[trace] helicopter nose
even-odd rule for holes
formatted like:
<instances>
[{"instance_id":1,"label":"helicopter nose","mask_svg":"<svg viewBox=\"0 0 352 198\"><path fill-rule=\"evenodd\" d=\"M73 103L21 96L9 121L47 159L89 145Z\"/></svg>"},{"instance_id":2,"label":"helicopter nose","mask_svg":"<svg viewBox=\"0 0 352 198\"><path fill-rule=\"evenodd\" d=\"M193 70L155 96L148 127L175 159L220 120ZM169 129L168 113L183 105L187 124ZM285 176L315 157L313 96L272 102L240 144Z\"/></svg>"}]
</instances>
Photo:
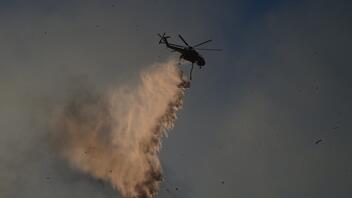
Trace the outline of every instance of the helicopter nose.
<instances>
[{"instance_id":1,"label":"helicopter nose","mask_svg":"<svg viewBox=\"0 0 352 198\"><path fill-rule=\"evenodd\" d=\"M197 61L197 65L202 66L206 65L205 64L205 63L204 59L201 59Z\"/></svg>"}]
</instances>

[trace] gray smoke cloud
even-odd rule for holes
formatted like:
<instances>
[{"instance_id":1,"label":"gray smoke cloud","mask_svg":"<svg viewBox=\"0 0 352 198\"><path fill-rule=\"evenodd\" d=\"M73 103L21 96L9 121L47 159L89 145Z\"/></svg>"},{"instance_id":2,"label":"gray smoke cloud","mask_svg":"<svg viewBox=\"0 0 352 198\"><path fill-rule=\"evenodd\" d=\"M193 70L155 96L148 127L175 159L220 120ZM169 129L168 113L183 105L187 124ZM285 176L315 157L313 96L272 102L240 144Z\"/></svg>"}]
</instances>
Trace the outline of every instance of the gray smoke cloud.
<instances>
[{"instance_id":1,"label":"gray smoke cloud","mask_svg":"<svg viewBox=\"0 0 352 198\"><path fill-rule=\"evenodd\" d=\"M88 89L76 91L65 104L57 108L53 116L51 126L53 130L52 137L53 146L60 156L67 161L74 168L90 175L95 178L108 182L126 198L145 198L154 197L158 191L162 178L162 171L158 155L162 138L166 131L172 128L176 119L176 113L182 106L182 100L185 89L181 71L177 68L176 61L172 60L166 63L156 64L141 73L139 83L135 85L125 85L101 94Z\"/></svg>"}]
</instances>

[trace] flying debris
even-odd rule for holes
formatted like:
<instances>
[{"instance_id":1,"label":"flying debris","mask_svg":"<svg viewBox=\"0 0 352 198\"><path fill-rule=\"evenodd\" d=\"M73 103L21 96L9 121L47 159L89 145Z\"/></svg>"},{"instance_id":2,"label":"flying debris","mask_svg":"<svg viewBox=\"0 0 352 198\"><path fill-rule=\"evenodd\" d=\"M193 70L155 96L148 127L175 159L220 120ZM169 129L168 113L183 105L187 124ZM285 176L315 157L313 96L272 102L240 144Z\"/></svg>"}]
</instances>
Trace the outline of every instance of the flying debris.
<instances>
[{"instance_id":1,"label":"flying debris","mask_svg":"<svg viewBox=\"0 0 352 198\"><path fill-rule=\"evenodd\" d=\"M334 130L339 129L339 126L336 126L332 128Z\"/></svg>"},{"instance_id":2,"label":"flying debris","mask_svg":"<svg viewBox=\"0 0 352 198\"><path fill-rule=\"evenodd\" d=\"M314 142L316 143L314 144L318 144L322 142L324 140L320 139Z\"/></svg>"},{"instance_id":3,"label":"flying debris","mask_svg":"<svg viewBox=\"0 0 352 198\"><path fill-rule=\"evenodd\" d=\"M181 35L177 35L183 42L186 46L185 46L169 43L167 39L171 37L170 36L166 36L165 33L157 35L160 37L159 44L165 44L167 48L169 48L173 50L172 52L176 51L180 53L181 53L180 58L180 60L183 59L188 61L192 63L192 66L190 72L190 80L192 80L192 75L194 63L198 65L200 69L205 65L205 61L203 57L196 51L199 50L219 51L221 51L221 49L216 49L196 48L198 47L212 41L213 40L208 40L192 46L189 45Z\"/></svg>"}]
</instances>

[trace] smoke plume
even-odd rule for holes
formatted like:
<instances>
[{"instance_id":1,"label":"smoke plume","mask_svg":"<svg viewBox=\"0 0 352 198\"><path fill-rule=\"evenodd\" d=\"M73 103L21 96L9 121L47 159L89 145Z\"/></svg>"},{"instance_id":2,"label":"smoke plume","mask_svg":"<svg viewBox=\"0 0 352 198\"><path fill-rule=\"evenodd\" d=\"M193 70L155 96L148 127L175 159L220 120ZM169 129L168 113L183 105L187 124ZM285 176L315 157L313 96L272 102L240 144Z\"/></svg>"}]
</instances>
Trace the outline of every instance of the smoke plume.
<instances>
[{"instance_id":1,"label":"smoke plume","mask_svg":"<svg viewBox=\"0 0 352 198\"><path fill-rule=\"evenodd\" d=\"M164 64L157 64L140 73L140 82L136 85L130 85L120 86L108 93L100 94L85 90L76 92L70 100L55 112L52 125L54 130L53 137L54 147L62 158L66 159L72 167L90 175L95 178L111 183L113 187L118 189L125 198L153 198L158 191L162 178L162 171L158 154L161 143L161 139L168 129L172 128L176 119L176 113L181 107L186 83L182 78L182 73L177 67L175 61L170 61Z\"/></svg>"}]
</instances>

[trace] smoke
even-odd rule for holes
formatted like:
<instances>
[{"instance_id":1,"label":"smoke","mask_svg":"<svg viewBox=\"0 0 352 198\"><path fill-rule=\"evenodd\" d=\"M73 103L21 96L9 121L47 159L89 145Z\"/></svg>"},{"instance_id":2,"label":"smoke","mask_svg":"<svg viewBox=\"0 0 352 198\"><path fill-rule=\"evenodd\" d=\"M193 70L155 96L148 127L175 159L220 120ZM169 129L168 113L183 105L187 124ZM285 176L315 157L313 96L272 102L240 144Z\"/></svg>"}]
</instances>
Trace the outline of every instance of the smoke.
<instances>
[{"instance_id":1,"label":"smoke","mask_svg":"<svg viewBox=\"0 0 352 198\"><path fill-rule=\"evenodd\" d=\"M67 160L72 167L103 181L110 182L113 187L118 189L125 198L153 198L158 191L162 178L162 171L158 154L161 144L161 139L166 132L173 127L176 119L176 113L182 106L182 100L187 82L182 79L182 73L177 67L175 61L171 60L167 63L155 65L140 73L140 80L137 85L125 85L102 94L88 90L76 91L67 103L58 108L54 114L52 123L53 133L52 137L54 148L63 159Z\"/></svg>"}]
</instances>

